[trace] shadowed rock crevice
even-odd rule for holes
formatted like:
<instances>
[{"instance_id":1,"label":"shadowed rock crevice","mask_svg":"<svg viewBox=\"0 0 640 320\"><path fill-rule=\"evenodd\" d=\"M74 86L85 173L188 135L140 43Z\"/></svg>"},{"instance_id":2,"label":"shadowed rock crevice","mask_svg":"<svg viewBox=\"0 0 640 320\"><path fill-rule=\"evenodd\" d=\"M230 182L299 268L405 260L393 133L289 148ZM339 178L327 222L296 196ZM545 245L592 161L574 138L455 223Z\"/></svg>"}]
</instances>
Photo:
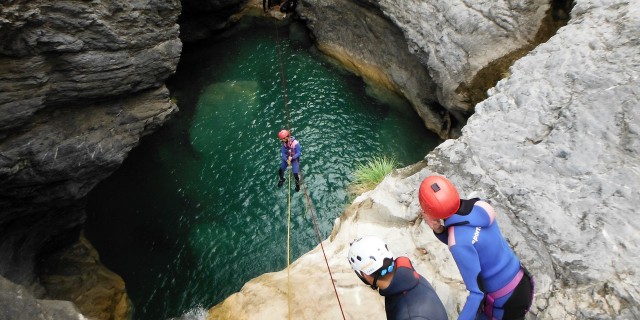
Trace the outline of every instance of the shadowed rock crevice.
<instances>
[{"instance_id":1,"label":"shadowed rock crevice","mask_svg":"<svg viewBox=\"0 0 640 320\"><path fill-rule=\"evenodd\" d=\"M116 274L104 267L100 262L98 253L84 236L80 236L78 241L69 246L51 252L39 260L39 274L47 293L46 295L49 299L72 301L85 316L92 319L101 319L124 320L130 319L131 313L131 303L126 293L124 281Z\"/></svg>"},{"instance_id":2,"label":"shadowed rock crevice","mask_svg":"<svg viewBox=\"0 0 640 320\"><path fill-rule=\"evenodd\" d=\"M562 27L566 25L569 19L570 10L573 6L573 0L558 1L553 0L550 7L547 11L538 31L534 37L533 41L491 62L479 71L468 84L463 83L459 85L455 92L467 98L462 101L474 106L488 97L487 90L494 86L500 80L509 76L509 69L515 61L523 57L540 44L545 42L549 39ZM465 113L466 118L470 117L473 112Z\"/></svg>"}]
</instances>

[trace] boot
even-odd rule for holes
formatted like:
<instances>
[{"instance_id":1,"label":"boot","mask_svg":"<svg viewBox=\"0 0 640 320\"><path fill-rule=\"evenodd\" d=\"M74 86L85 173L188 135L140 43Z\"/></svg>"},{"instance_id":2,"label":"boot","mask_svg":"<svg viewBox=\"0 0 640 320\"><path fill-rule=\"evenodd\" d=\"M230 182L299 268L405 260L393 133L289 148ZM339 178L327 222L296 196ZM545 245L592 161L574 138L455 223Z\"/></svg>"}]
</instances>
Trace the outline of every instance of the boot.
<instances>
[{"instance_id":1,"label":"boot","mask_svg":"<svg viewBox=\"0 0 640 320\"><path fill-rule=\"evenodd\" d=\"M281 188L285 181L284 175L284 171L281 169L280 168L278 172L279 178L279 180L277 186Z\"/></svg>"},{"instance_id":2,"label":"boot","mask_svg":"<svg viewBox=\"0 0 640 320\"><path fill-rule=\"evenodd\" d=\"M298 192L300 189L300 185L299 176L298 174L294 174L295 182L295 192Z\"/></svg>"}]
</instances>

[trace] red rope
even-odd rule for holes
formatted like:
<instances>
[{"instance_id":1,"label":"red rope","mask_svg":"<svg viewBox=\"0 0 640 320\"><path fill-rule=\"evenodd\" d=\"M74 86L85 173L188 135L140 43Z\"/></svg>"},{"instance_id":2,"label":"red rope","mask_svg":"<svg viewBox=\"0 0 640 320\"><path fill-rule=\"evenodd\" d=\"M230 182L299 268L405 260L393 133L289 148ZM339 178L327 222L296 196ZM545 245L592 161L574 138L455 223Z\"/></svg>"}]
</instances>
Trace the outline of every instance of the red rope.
<instances>
[{"instance_id":1,"label":"red rope","mask_svg":"<svg viewBox=\"0 0 640 320\"><path fill-rule=\"evenodd\" d=\"M313 208L310 197L307 191L306 184L301 183L304 181L301 170L300 172L300 177L301 181L300 182L303 187L308 209L311 215L318 241L320 245L323 255L328 271L334 291L343 319L347 320L346 319L339 297L335 283L328 261L322 242L320 231L318 226Z\"/></svg>"}]
</instances>

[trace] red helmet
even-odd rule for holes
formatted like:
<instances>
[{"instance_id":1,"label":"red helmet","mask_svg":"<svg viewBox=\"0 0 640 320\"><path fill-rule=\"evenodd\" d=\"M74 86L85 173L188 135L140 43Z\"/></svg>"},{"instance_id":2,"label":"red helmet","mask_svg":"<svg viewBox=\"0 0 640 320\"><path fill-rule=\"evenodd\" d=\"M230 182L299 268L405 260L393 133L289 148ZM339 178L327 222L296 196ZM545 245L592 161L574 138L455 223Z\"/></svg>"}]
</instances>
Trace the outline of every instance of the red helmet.
<instances>
[{"instance_id":1,"label":"red helmet","mask_svg":"<svg viewBox=\"0 0 640 320\"><path fill-rule=\"evenodd\" d=\"M282 130L278 133L278 138L281 140L287 138L289 135L289 131L284 129Z\"/></svg>"},{"instance_id":2,"label":"red helmet","mask_svg":"<svg viewBox=\"0 0 640 320\"><path fill-rule=\"evenodd\" d=\"M419 190L419 201L424 213L435 219L446 219L453 215L460 208L460 198L457 190L451 181L441 176L429 176L422 181Z\"/></svg>"}]
</instances>

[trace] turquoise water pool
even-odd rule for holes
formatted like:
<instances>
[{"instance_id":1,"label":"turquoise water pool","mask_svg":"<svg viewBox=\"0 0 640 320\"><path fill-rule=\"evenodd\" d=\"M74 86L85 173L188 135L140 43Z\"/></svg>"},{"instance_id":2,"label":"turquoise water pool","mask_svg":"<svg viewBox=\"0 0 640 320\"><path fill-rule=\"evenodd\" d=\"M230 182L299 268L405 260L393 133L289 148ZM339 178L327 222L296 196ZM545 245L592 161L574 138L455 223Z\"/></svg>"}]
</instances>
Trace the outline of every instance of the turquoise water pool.
<instances>
[{"instance_id":1,"label":"turquoise water pool","mask_svg":"<svg viewBox=\"0 0 640 320\"><path fill-rule=\"evenodd\" d=\"M276 188L279 159L278 131L289 126L302 145L301 169L323 240L329 235L335 218L339 216L351 200L347 190L357 164L378 155L394 156L403 166L418 162L441 141L426 130L418 116L403 99L367 86L361 80L332 63L314 50L303 27L297 24L279 26L253 21L223 39L185 47L177 73L170 81L170 89L180 109L179 114L156 133L144 139L112 176L98 185L89 197L86 233L98 250L104 263L124 278L135 309L134 319L156 320L177 317L198 308L209 308L240 289L245 282L261 274L287 268L287 213L289 194L288 187ZM302 193L291 192L291 258L296 258L319 244Z\"/></svg>"}]
</instances>

